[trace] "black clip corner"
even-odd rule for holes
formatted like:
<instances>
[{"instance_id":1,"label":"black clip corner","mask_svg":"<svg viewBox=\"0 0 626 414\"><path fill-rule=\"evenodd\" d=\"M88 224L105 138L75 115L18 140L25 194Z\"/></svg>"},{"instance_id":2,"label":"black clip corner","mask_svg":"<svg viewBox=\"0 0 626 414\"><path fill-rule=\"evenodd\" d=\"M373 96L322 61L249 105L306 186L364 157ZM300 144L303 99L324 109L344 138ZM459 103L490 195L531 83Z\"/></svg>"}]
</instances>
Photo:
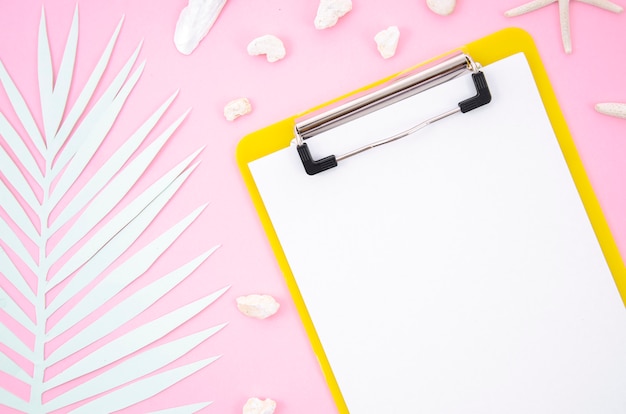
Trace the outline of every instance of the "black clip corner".
<instances>
[{"instance_id":1,"label":"black clip corner","mask_svg":"<svg viewBox=\"0 0 626 414\"><path fill-rule=\"evenodd\" d=\"M491 100L491 94L483 72L480 71L472 74L473 81L476 88L477 93L474 97L467 99L463 101L458 104L460 108L462 113L465 113L484 105L488 104Z\"/></svg>"},{"instance_id":2,"label":"black clip corner","mask_svg":"<svg viewBox=\"0 0 626 414\"><path fill-rule=\"evenodd\" d=\"M327 156L319 160L313 160L309 149L306 143L302 143L297 145L297 149L301 160L307 174L310 175L314 175L321 172L337 166L337 161L334 155Z\"/></svg>"}]
</instances>

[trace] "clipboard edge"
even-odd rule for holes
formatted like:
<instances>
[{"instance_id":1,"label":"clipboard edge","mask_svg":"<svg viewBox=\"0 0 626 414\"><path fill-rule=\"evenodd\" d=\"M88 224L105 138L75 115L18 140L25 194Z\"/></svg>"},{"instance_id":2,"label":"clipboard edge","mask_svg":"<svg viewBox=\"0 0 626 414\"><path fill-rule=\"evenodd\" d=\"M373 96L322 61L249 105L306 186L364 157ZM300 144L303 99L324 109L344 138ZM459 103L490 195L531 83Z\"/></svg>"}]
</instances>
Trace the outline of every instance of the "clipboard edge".
<instances>
[{"instance_id":1,"label":"clipboard edge","mask_svg":"<svg viewBox=\"0 0 626 414\"><path fill-rule=\"evenodd\" d=\"M551 124L569 170L599 243L623 303L626 307L626 267L588 176L572 135L567 124L534 41L526 31L516 28L510 28L478 40L468 45L466 50L478 61L486 65L521 51L525 54ZM497 35L501 33L506 36L510 35L515 38L502 42Z\"/></svg>"},{"instance_id":2,"label":"clipboard edge","mask_svg":"<svg viewBox=\"0 0 626 414\"><path fill-rule=\"evenodd\" d=\"M253 203L278 264L310 343L312 350L315 355L332 397L340 413L349 414L347 406L307 309L270 218L264 205L248 165L249 162L289 146L289 140L283 143L280 139L264 140L264 136L279 137L288 136L292 133L297 115L276 123L243 138L237 146L236 159L247 189L251 196ZM259 141L265 143L263 147L256 145Z\"/></svg>"}]
</instances>

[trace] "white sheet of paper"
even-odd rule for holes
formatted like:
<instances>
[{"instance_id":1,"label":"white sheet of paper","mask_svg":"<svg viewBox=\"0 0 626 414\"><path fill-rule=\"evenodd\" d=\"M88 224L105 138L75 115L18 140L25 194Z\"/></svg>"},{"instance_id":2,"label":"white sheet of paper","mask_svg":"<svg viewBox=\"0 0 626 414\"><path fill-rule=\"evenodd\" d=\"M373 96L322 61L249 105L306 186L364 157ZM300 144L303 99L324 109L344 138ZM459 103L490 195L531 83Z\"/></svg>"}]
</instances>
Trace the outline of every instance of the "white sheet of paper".
<instances>
[{"instance_id":1,"label":"white sheet of paper","mask_svg":"<svg viewBox=\"0 0 626 414\"><path fill-rule=\"evenodd\" d=\"M493 96L493 103L465 114L457 114L404 139L342 161L338 167L314 176L306 175L293 146L250 163L251 171L351 413L626 413L626 312L570 175L523 53L518 54L483 68ZM344 152L402 130L449 109L475 93L469 75L455 80L308 140L314 159Z\"/></svg>"}]
</instances>

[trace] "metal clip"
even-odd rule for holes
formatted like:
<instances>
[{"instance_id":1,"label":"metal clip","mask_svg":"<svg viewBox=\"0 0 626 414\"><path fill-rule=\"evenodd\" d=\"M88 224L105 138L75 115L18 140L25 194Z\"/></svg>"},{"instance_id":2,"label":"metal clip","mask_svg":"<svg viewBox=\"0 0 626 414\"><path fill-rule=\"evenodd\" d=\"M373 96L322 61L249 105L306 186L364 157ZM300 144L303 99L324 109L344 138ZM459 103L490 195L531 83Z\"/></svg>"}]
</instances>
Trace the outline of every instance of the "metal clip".
<instances>
[{"instance_id":1,"label":"metal clip","mask_svg":"<svg viewBox=\"0 0 626 414\"><path fill-rule=\"evenodd\" d=\"M365 151L397 140L412 134L426 126L457 113L465 113L491 102L491 95L484 74L480 69L480 65L475 62L468 55L462 54L446 60L430 68L409 76L405 76L389 85L320 114L296 123L295 132L297 149L306 172L310 175L314 175L318 173L337 166L338 162ZM338 156L331 155L318 160L314 160L307 145L304 140L313 136L360 117L462 75L468 71L472 72L472 77L476 90L476 95L459 103L457 107L426 120L402 132L356 149Z\"/></svg>"}]
</instances>

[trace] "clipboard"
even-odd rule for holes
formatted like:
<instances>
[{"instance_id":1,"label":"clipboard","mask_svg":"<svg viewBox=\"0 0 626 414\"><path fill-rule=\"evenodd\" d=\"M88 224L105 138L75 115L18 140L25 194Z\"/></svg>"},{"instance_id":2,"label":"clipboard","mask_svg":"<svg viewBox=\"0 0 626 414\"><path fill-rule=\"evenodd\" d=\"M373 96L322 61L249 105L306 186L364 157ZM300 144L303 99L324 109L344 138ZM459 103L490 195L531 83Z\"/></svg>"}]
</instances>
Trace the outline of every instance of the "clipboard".
<instances>
[{"instance_id":1,"label":"clipboard","mask_svg":"<svg viewBox=\"0 0 626 414\"><path fill-rule=\"evenodd\" d=\"M599 284L603 285L602 303L609 302L605 316L592 315L590 318L601 317L602 321L592 321L585 329L606 323L606 329L602 335L608 335L601 344L592 344L590 354L580 355L581 361L572 356L572 363L567 359L559 360L562 371L572 370L569 374L564 374L564 384L553 384L546 385L545 394L564 393L564 396L536 395L541 393L536 391L525 395L525 386L532 387L528 378L524 378L522 384L514 384L513 386L519 387L516 391L500 390L497 382L486 382L493 389L486 391L471 381L473 377L467 374L459 383L454 377L454 362L440 373L437 368L430 367L432 371L414 372L415 377L427 377L415 382L415 396L401 396L404 405L385 404L384 401L394 401L400 397L393 392L394 384L387 388L387 395L373 398L372 393L376 393L376 389L367 390L367 381L361 383L357 380L345 380L345 372L339 374L343 378L337 378L335 367L342 364L332 360L338 358L334 348L329 359L326 337L328 332L335 332L333 335L340 335L339 330L321 331L315 319L317 315L311 315L318 310L310 309L308 299L301 289L305 283L299 279L298 271L293 271L294 263L301 259L295 258L293 246L283 245L285 242L292 243L287 237L281 238L277 233L283 230L275 228L278 221L275 215L276 208L267 205L271 197L263 198L263 191L267 193L267 184L260 193L259 184L251 171L250 165L280 151L299 152L301 173L304 175L312 174L318 180L329 183L333 180L327 169L351 169L353 165L337 165L337 158L345 159L346 157L313 154L309 151L300 151L309 128L316 129L320 123L315 123L321 119L327 124L329 117L341 118L351 111L344 111L348 108L351 110L356 106L366 106L366 117L372 113L381 111L378 107L373 108L367 106L371 103L372 91L381 88L389 92L389 87L406 81L408 74L417 71L418 74L430 70L432 66L440 70L442 62L450 61L450 52L409 70L389 77L324 105L285 120L245 137L237 147L237 162L340 413L352 412L353 414L362 412L622 412L626 410L626 396L623 395L624 386L626 385L626 316L624 311L624 302L626 302L626 269L589 181L531 36L519 29L507 29L478 40L452 52L457 54L462 52L462 58L452 58L457 63L468 55L472 59L466 62L467 68L473 75L482 70L481 65L486 70L516 56L524 56L540 98L536 101L540 103L534 106L542 106L541 111L544 111L557 144L555 147L560 154L561 152L565 162L562 169L567 172L568 178L576 186L569 193L575 194L578 202L584 207L583 214L588 218L591 228L589 238L593 238L598 247L598 255L603 263L594 265L601 269L606 266L606 273ZM371 145L367 144L347 152L349 157L357 158L366 150L371 153L366 160L358 162L361 169L366 161L376 163L376 157L387 157L389 154L386 149L373 148L379 146L378 143L384 141L385 147L392 147L396 145L395 140L421 140L423 136L429 136L432 120L443 123L448 122L446 118L459 117L459 119L465 115L457 115L457 109L441 118L437 114L420 124L404 129ZM585 370L589 368L593 374L601 376L608 373L595 372L585 364L593 362L593 357L603 359L596 354L603 353L605 357L612 359L606 366L613 366L615 369L603 380L608 382L598 385L594 376L585 371L588 381L593 381L585 386L579 376ZM364 298L365 303L362 309L346 309L345 312L354 314L357 319L362 312L368 313L368 307L385 306L386 304L395 309L394 297ZM319 198L312 198L313 205L303 204L296 213L305 219L310 211L325 203L343 203L341 197L337 200L324 199L323 194ZM593 392L589 391L590 406L578 405L575 408L565 405L564 401L576 401L576 391L582 387L586 390L593 388ZM440 401L430 401L430 405L420 405L422 400L427 399L425 395L420 395L420 387L424 393L431 391L429 381L444 389L439 397ZM470 96L471 99L477 98L481 101L475 112L487 113L478 107L491 105L485 94L489 95L489 90L481 92L482 87L490 88L475 80L476 96ZM372 356L376 363L372 364L379 369L387 363L385 361L394 353L393 349L386 349L382 355ZM406 372L399 378L385 378L386 383L398 383L397 388L406 391L406 382L412 381ZM372 335L393 336L395 331L388 332L384 327L373 330ZM392 184L380 188L393 187L384 193L384 197L393 196L394 192L406 192L406 188L394 189ZM555 330L559 329L559 321L547 325L546 336L553 335ZM437 83L428 90L435 90L457 78L456 75ZM448 333L443 325L441 330L437 326L431 326L430 334L434 331L446 338ZM559 292L570 289L573 291L576 282L568 282L558 287ZM515 296L515 286L522 286L515 283L503 290ZM355 289L347 294L359 295L359 282L357 278L354 282ZM435 196L422 201L430 205L438 203ZM497 347L493 349L498 358L506 359ZM449 248L450 240L449 236L442 244L444 250ZM556 301L563 299L563 307L571 304L566 303L569 300L566 294ZM429 168L438 171L437 161L429 164ZM313 163L321 167L314 167L310 171L306 168L307 163ZM430 292L435 295L447 296L447 291ZM505 272L514 272L515 264L505 268ZM397 284L389 289L403 290L403 286ZM459 199L459 203L471 201L471 197ZM352 172L351 180L357 180L358 173ZM535 372L537 381L541 381L541 372ZM587 289L597 293L595 284ZM475 382L482 381L481 374L474 378ZM295 247L307 250L306 243ZM510 336L520 332L513 330L507 331ZM507 301L494 302L506 307ZM444 285L446 289L454 290L457 287ZM442 339L441 346L445 348L449 345ZM551 299L545 298L548 307L551 306ZM480 395L475 400L466 395ZM337 311L342 312L341 306L335 304ZM521 350L519 355L526 356L526 350ZM481 282L480 279L474 279L473 285ZM381 292L388 292L381 283ZM486 326L489 331L491 325L481 325L483 330ZM502 402L509 404L503 411ZM510 348L516 342L506 342ZM488 72L486 76L486 83L490 83ZM412 215L403 209L401 214ZM428 320L420 319L420 323L428 323ZM392 221L396 226L403 221ZM493 96L494 102L502 96ZM482 366L473 368L482 372ZM463 128L459 127L459 134L463 134ZM586 315L578 316L574 323ZM543 346L540 342L530 346ZM494 313L500 312L497 307L493 309ZM383 370L386 376L392 371ZM297 222L292 223L297 228L300 224ZM420 278L422 275L412 275L414 278ZM559 377L553 377L560 382L563 379ZM377 401L370 405L369 399ZM367 366L371 361L362 361ZM409 309L398 305L398 309ZM371 373L374 379L378 373ZM548 366L552 361L544 361ZM433 146L441 145L434 141ZM457 358L458 355L451 355L451 358ZM605 405L597 406L598 401ZM472 341L468 347L475 346ZM419 159L428 164L428 160ZM451 256L451 262L457 259ZM589 300L598 300L599 296ZM532 303L528 308L532 312ZM504 397L496 396L500 392ZM403 95L400 100L407 100ZM393 199L388 205L393 206ZM483 286L489 291L490 286ZM464 362L458 361L460 367ZM433 353L438 351L429 348ZM350 123L352 118L344 122ZM371 217L374 222L378 218ZM544 223L542 227L550 227ZM323 262L324 258L316 258ZM573 321L565 321L566 325ZM297 127L303 127L301 132ZM594 307L592 303L586 306ZM569 384L569 379L572 379L572 384ZM380 99L380 95L373 95ZM389 150L403 152L403 150ZM412 159L408 156L404 160ZM426 297L420 296L422 301ZM335 344L341 340L334 340ZM480 164L475 167L480 169ZM415 237L410 242L415 242ZM567 354L567 349L562 352ZM496 321L494 324L500 327ZM394 214L393 210L388 213ZM506 325L507 321L501 322ZM422 94L421 90L417 94Z\"/></svg>"}]
</instances>

